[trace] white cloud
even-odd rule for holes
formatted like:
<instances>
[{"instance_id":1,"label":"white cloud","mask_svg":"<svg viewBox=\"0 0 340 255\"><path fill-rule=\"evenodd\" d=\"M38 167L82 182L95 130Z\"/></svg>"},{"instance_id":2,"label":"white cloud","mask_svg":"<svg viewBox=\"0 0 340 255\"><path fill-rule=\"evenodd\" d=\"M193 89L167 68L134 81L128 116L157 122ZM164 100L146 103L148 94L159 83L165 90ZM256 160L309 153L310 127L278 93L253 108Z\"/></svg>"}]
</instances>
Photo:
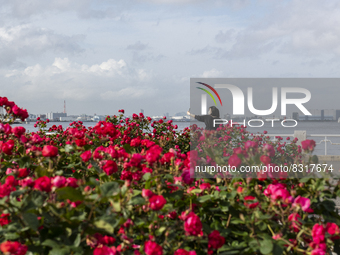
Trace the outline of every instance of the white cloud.
<instances>
[{"instance_id":1,"label":"white cloud","mask_svg":"<svg viewBox=\"0 0 340 255\"><path fill-rule=\"evenodd\" d=\"M20 58L29 57L33 57L37 58L47 52L61 52L71 54L79 53L83 51L79 43L84 39L83 35L66 36L64 35L54 33L53 31L48 29L35 27L26 23L25 25L9 26L0 27L0 65L5 66L9 66L14 63Z\"/></svg>"},{"instance_id":2,"label":"white cloud","mask_svg":"<svg viewBox=\"0 0 340 255\"><path fill-rule=\"evenodd\" d=\"M127 100L139 98L145 97L143 96L147 94L148 89L144 87L142 88L125 88L121 89L118 91L107 91L103 93L100 94L101 98L104 100L115 100L113 99Z\"/></svg>"},{"instance_id":3,"label":"white cloud","mask_svg":"<svg viewBox=\"0 0 340 255\"><path fill-rule=\"evenodd\" d=\"M143 94L143 90L137 87L141 82L150 79L151 73L144 69L136 69L128 67L126 63L123 59L119 60L109 59L99 64L87 65L81 65L71 61L67 58L56 58L52 65L42 66L38 64L26 67L24 70L12 70L4 74L8 81L21 87L20 97L34 99L40 98L42 94L49 94L49 97L58 98L62 98L80 100L87 100L92 98L109 99L114 95L118 95L118 100L123 98L119 96L126 96L130 93L132 97L137 97ZM121 89L122 85L126 88Z\"/></svg>"},{"instance_id":4,"label":"white cloud","mask_svg":"<svg viewBox=\"0 0 340 255\"><path fill-rule=\"evenodd\" d=\"M206 71L205 70L201 76L200 74L200 77L205 78L218 78L222 76L222 72L217 70L213 68L213 69Z\"/></svg>"},{"instance_id":5,"label":"white cloud","mask_svg":"<svg viewBox=\"0 0 340 255\"><path fill-rule=\"evenodd\" d=\"M98 65L98 64L90 66L84 65L82 65L81 71L84 72L92 73L96 75L107 75L111 76L118 75L123 75L123 74L126 69L126 65L125 61L121 59L122 60L117 61L113 59L109 59L109 60Z\"/></svg>"}]
</instances>

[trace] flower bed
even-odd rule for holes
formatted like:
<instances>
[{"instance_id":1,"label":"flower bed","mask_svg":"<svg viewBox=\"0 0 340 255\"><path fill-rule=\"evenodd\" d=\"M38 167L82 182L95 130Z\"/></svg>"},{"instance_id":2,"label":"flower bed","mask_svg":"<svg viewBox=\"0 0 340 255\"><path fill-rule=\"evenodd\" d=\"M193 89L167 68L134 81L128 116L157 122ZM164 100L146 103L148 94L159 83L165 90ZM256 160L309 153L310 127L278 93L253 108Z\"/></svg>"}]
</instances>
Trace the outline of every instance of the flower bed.
<instances>
[{"instance_id":1,"label":"flower bed","mask_svg":"<svg viewBox=\"0 0 340 255\"><path fill-rule=\"evenodd\" d=\"M46 122L37 119L37 132L29 133L22 127L12 127L8 124L0 123L0 151L1 173L0 196L0 250L5 254L91 254L99 255L122 254L172 255L217 254L324 254L332 249L338 251L340 234L339 228L340 218L333 201L339 194L339 184L333 185L326 179L290 179L283 175L277 179L261 176L254 178L235 178L193 179L190 170L190 155L199 161L201 150L210 146L201 138L197 151L189 151L190 135L204 137L211 135L198 129L177 131L177 127L165 119L156 122L142 114L135 115L130 119L124 117L124 111L120 110L119 115L110 117L91 128L84 127L81 122L75 122L67 129L55 126L46 131ZM244 127L224 127L217 131L224 161L237 166L259 163L276 164L299 161L301 152L295 141L271 142L264 135L257 137L249 135ZM303 142L303 149L312 151L313 142ZM7 114L16 117L12 106L6 104ZM237 141L237 146L229 141ZM48 136L45 132L54 132ZM6 101L1 97L0 103Z\"/></svg>"}]
</instances>

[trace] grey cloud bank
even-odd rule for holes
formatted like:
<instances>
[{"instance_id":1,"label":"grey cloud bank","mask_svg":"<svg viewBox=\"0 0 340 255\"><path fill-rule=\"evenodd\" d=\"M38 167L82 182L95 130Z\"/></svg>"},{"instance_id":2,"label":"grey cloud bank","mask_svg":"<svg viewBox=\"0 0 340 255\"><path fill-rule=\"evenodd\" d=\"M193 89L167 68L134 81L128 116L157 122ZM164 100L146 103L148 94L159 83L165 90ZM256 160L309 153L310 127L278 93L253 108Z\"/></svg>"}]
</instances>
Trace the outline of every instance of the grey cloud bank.
<instances>
[{"instance_id":1,"label":"grey cloud bank","mask_svg":"<svg viewBox=\"0 0 340 255\"><path fill-rule=\"evenodd\" d=\"M144 109L146 115L158 115L186 111L189 106L189 77L211 78L216 77L339 77L340 31L339 2L334 0L324 2L312 0L308 2L294 1L221 1L179 1L175 0L103 1L80 0L72 1L53 1L34 0L22 2L23 1L0 1L2 15L0 19L0 96L6 96L32 113L62 111L63 99L67 101L68 114L94 113L111 115L124 108L128 114ZM340 108L337 103L337 95L328 95L329 100L323 104L325 108Z\"/></svg>"}]
</instances>

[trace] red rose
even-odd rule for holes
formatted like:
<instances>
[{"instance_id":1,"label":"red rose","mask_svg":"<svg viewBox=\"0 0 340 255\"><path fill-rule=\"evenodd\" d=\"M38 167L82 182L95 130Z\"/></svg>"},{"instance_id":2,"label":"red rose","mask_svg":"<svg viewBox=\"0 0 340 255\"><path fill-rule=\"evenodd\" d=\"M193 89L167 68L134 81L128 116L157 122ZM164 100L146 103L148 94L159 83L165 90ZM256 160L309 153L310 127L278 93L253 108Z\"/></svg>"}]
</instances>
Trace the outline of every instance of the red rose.
<instances>
[{"instance_id":1,"label":"red rose","mask_svg":"<svg viewBox=\"0 0 340 255\"><path fill-rule=\"evenodd\" d=\"M80 156L84 162L88 162L91 158L92 154L90 150L83 152Z\"/></svg>"},{"instance_id":2,"label":"red rose","mask_svg":"<svg viewBox=\"0 0 340 255\"><path fill-rule=\"evenodd\" d=\"M163 207L167 202L165 198L161 195L156 195L152 196L149 200L150 204L150 208L155 211L161 210Z\"/></svg>"},{"instance_id":3,"label":"red rose","mask_svg":"<svg viewBox=\"0 0 340 255\"><path fill-rule=\"evenodd\" d=\"M142 160L143 160L143 156L140 154L138 153L134 153L136 154L133 154L131 158L129 164L130 162L130 165L135 167L139 166Z\"/></svg>"},{"instance_id":4,"label":"red rose","mask_svg":"<svg viewBox=\"0 0 340 255\"><path fill-rule=\"evenodd\" d=\"M141 143L141 139L139 138L135 138L131 140L130 145L133 147L139 147Z\"/></svg>"},{"instance_id":5,"label":"red rose","mask_svg":"<svg viewBox=\"0 0 340 255\"><path fill-rule=\"evenodd\" d=\"M245 148L247 151L251 149L256 149L258 147L258 143L253 141L247 140L249 141L245 142L245 145L244 143Z\"/></svg>"},{"instance_id":6,"label":"red rose","mask_svg":"<svg viewBox=\"0 0 340 255\"><path fill-rule=\"evenodd\" d=\"M187 169L183 171L181 175L182 179L182 180L185 184L190 185L194 182L194 178L191 178L192 174L191 176L191 173L189 169Z\"/></svg>"},{"instance_id":7,"label":"red rose","mask_svg":"<svg viewBox=\"0 0 340 255\"><path fill-rule=\"evenodd\" d=\"M26 168L19 168L18 173L18 178L24 178L28 176L29 172L30 171Z\"/></svg>"},{"instance_id":8,"label":"red rose","mask_svg":"<svg viewBox=\"0 0 340 255\"><path fill-rule=\"evenodd\" d=\"M78 179L77 179L73 177L70 177L66 179L66 186L71 186L69 187L77 188L79 186L78 183Z\"/></svg>"},{"instance_id":9,"label":"red rose","mask_svg":"<svg viewBox=\"0 0 340 255\"><path fill-rule=\"evenodd\" d=\"M204 183L200 184L199 188L202 190L209 190L211 187L212 186L208 183Z\"/></svg>"},{"instance_id":10,"label":"red rose","mask_svg":"<svg viewBox=\"0 0 340 255\"><path fill-rule=\"evenodd\" d=\"M300 231L299 228L301 226L301 222L298 220L301 219L300 215L296 213L293 213L289 215L288 220L288 221L292 222L290 228L293 229L294 232L298 232Z\"/></svg>"},{"instance_id":11,"label":"red rose","mask_svg":"<svg viewBox=\"0 0 340 255\"><path fill-rule=\"evenodd\" d=\"M234 154L229 158L228 163L228 165L231 167L236 167L240 166L242 162L240 158L235 154Z\"/></svg>"},{"instance_id":12,"label":"red rose","mask_svg":"<svg viewBox=\"0 0 340 255\"><path fill-rule=\"evenodd\" d=\"M267 156L271 157L275 156L275 151L273 146L269 144L264 144L263 146L263 150L266 154Z\"/></svg>"},{"instance_id":13,"label":"red rose","mask_svg":"<svg viewBox=\"0 0 340 255\"><path fill-rule=\"evenodd\" d=\"M8 140L8 141L2 144L2 148L1 148L4 153L8 155L11 155L12 153L12 151L14 147L14 141L12 140Z\"/></svg>"},{"instance_id":14,"label":"red rose","mask_svg":"<svg viewBox=\"0 0 340 255\"><path fill-rule=\"evenodd\" d=\"M314 249L311 253L311 255L325 255L326 253L327 252L322 249L317 248L319 249Z\"/></svg>"},{"instance_id":15,"label":"red rose","mask_svg":"<svg viewBox=\"0 0 340 255\"><path fill-rule=\"evenodd\" d=\"M179 249L175 251L174 255L196 255L196 252L194 251L187 251L183 249Z\"/></svg>"},{"instance_id":16,"label":"red rose","mask_svg":"<svg viewBox=\"0 0 340 255\"><path fill-rule=\"evenodd\" d=\"M152 241L146 241L144 245L144 251L146 254L147 255L161 255L163 254L163 250L161 246L156 243Z\"/></svg>"},{"instance_id":17,"label":"red rose","mask_svg":"<svg viewBox=\"0 0 340 255\"><path fill-rule=\"evenodd\" d=\"M24 134L26 130L25 128L21 126L16 126L18 127L14 127L12 130L12 132L16 137L20 137L23 133Z\"/></svg>"},{"instance_id":18,"label":"red rose","mask_svg":"<svg viewBox=\"0 0 340 255\"><path fill-rule=\"evenodd\" d=\"M271 163L271 158L269 156L263 155L260 157L260 161L265 164L266 164L266 165Z\"/></svg>"},{"instance_id":19,"label":"red rose","mask_svg":"<svg viewBox=\"0 0 340 255\"><path fill-rule=\"evenodd\" d=\"M66 178L63 176L57 176L53 178L52 182L53 186L54 186L58 188L60 188L65 187L66 183Z\"/></svg>"},{"instance_id":20,"label":"red rose","mask_svg":"<svg viewBox=\"0 0 340 255\"><path fill-rule=\"evenodd\" d=\"M42 152L42 156L47 157L53 157L57 156L58 152L58 148L54 146L50 145L47 145L43 147Z\"/></svg>"},{"instance_id":21,"label":"red rose","mask_svg":"<svg viewBox=\"0 0 340 255\"><path fill-rule=\"evenodd\" d=\"M159 157L159 156L163 149L159 146L157 145L152 146L149 150L148 150L146 154L146 158L147 162L151 164L155 162Z\"/></svg>"},{"instance_id":22,"label":"red rose","mask_svg":"<svg viewBox=\"0 0 340 255\"><path fill-rule=\"evenodd\" d=\"M312 232L313 242L318 243L316 244L323 243L325 240L325 230L324 226L319 224L315 224L313 227Z\"/></svg>"},{"instance_id":23,"label":"red rose","mask_svg":"<svg viewBox=\"0 0 340 255\"><path fill-rule=\"evenodd\" d=\"M104 172L108 175L112 175L114 173L118 171L118 167L115 161L109 160L108 159L103 167L102 167Z\"/></svg>"},{"instance_id":24,"label":"red rose","mask_svg":"<svg viewBox=\"0 0 340 255\"><path fill-rule=\"evenodd\" d=\"M150 191L152 190L147 189L143 189L142 192L142 196L145 198L149 198L155 195L154 192Z\"/></svg>"},{"instance_id":25,"label":"red rose","mask_svg":"<svg viewBox=\"0 0 340 255\"><path fill-rule=\"evenodd\" d=\"M34 188L38 190L43 191L50 192L51 190L51 181L49 177L45 176L38 178L35 182Z\"/></svg>"},{"instance_id":26,"label":"red rose","mask_svg":"<svg viewBox=\"0 0 340 255\"><path fill-rule=\"evenodd\" d=\"M308 152L312 152L313 151L315 146L316 146L316 144L314 140L307 140L309 139L302 141L301 144L303 150Z\"/></svg>"},{"instance_id":27,"label":"red rose","mask_svg":"<svg viewBox=\"0 0 340 255\"><path fill-rule=\"evenodd\" d=\"M3 226L8 224L12 221L9 219L10 214L1 214L0 219L0 225Z\"/></svg>"},{"instance_id":28,"label":"red rose","mask_svg":"<svg viewBox=\"0 0 340 255\"><path fill-rule=\"evenodd\" d=\"M328 222L326 226L326 231L331 235L336 235L334 234L338 235L340 234L339 227L334 223L332 223Z\"/></svg>"},{"instance_id":29,"label":"red rose","mask_svg":"<svg viewBox=\"0 0 340 255\"><path fill-rule=\"evenodd\" d=\"M219 231L215 230L213 232L208 235L208 248L218 249L222 247L223 246L225 242L225 238L224 237L220 235Z\"/></svg>"},{"instance_id":30,"label":"red rose","mask_svg":"<svg viewBox=\"0 0 340 255\"><path fill-rule=\"evenodd\" d=\"M26 254L27 250L28 249L26 245L23 245L18 242L4 241L6 242L1 243L0 248L1 251L6 254L15 255L22 255Z\"/></svg>"},{"instance_id":31,"label":"red rose","mask_svg":"<svg viewBox=\"0 0 340 255\"><path fill-rule=\"evenodd\" d=\"M199 216L192 212L188 214L185 220L184 227L185 231L190 235L198 236L202 231L202 224L199 217Z\"/></svg>"},{"instance_id":32,"label":"red rose","mask_svg":"<svg viewBox=\"0 0 340 255\"><path fill-rule=\"evenodd\" d=\"M117 255L121 254L117 251L116 247L100 246L102 247L98 247L93 251L93 255Z\"/></svg>"}]
</instances>

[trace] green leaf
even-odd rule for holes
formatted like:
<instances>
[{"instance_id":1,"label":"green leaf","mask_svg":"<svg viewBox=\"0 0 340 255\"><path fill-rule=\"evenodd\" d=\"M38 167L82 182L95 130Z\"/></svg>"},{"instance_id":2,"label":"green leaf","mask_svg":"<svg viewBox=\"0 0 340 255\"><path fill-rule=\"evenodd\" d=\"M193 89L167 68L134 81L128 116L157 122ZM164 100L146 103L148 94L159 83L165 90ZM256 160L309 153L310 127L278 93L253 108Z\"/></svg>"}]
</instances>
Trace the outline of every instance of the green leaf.
<instances>
[{"instance_id":1,"label":"green leaf","mask_svg":"<svg viewBox=\"0 0 340 255\"><path fill-rule=\"evenodd\" d=\"M39 226L39 222L36 215L32 213L24 213L23 215L23 219L26 224L31 228L36 231L37 231Z\"/></svg>"},{"instance_id":2,"label":"green leaf","mask_svg":"<svg viewBox=\"0 0 340 255\"><path fill-rule=\"evenodd\" d=\"M38 207L39 207L39 208L43 206L44 202L46 197L40 192L35 190L35 191L32 192L32 197L31 199L34 204Z\"/></svg>"},{"instance_id":3,"label":"green leaf","mask_svg":"<svg viewBox=\"0 0 340 255\"><path fill-rule=\"evenodd\" d=\"M57 189L56 192L58 195L60 199L68 199L72 201L76 201L83 200L84 198L84 197L80 191L74 188L70 187L62 187L64 188Z\"/></svg>"},{"instance_id":4,"label":"green leaf","mask_svg":"<svg viewBox=\"0 0 340 255\"><path fill-rule=\"evenodd\" d=\"M156 230L156 235L158 236L162 234L166 229L166 228L167 227L164 226L160 227L160 228Z\"/></svg>"},{"instance_id":5,"label":"green leaf","mask_svg":"<svg viewBox=\"0 0 340 255\"><path fill-rule=\"evenodd\" d=\"M118 194L119 194L120 190L119 185L117 182L107 182L109 183L104 183L104 184L100 186L101 194L102 196L106 197L110 196L114 196Z\"/></svg>"},{"instance_id":6,"label":"green leaf","mask_svg":"<svg viewBox=\"0 0 340 255\"><path fill-rule=\"evenodd\" d=\"M65 152L69 153L70 152L74 151L74 146L73 146L69 144L68 143L65 147Z\"/></svg>"},{"instance_id":7,"label":"green leaf","mask_svg":"<svg viewBox=\"0 0 340 255\"><path fill-rule=\"evenodd\" d=\"M123 147L127 153L131 154L133 151L132 150L132 146L131 148L130 144L124 144Z\"/></svg>"},{"instance_id":8,"label":"green leaf","mask_svg":"<svg viewBox=\"0 0 340 255\"><path fill-rule=\"evenodd\" d=\"M267 239L260 241L260 252L263 254L268 254L272 252L273 248L273 242L271 240Z\"/></svg>"},{"instance_id":9,"label":"green leaf","mask_svg":"<svg viewBox=\"0 0 340 255\"><path fill-rule=\"evenodd\" d=\"M20 196L20 195L25 193L27 190L23 189L24 190L17 190L13 192L10 193L11 198L12 197L15 197Z\"/></svg>"},{"instance_id":10,"label":"green leaf","mask_svg":"<svg viewBox=\"0 0 340 255\"><path fill-rule=\"evenodd\" d=\"M201 193L203 191L200 189L194 189L190 191L190 193L197 194Z\"/></svg>"},{"instance_id":11,"label":"green leaf","mask_svg":"<svg viewBox=\"0 0 340 255\"><path fill-rule=\"evenodd\" d=\"M59 248L60 246L58 243L50 239L45 240L42 244L43 246L47 246L53 248Z\"/></svg>"},{"instance_id":12,"label":"green leaf","mask_svg":"<svg viewBox=\"0 0 340 255\"><path fill-rule=\"evenodd\" d=\"M299 180L300 183L304 183L308 182L311 178L309 177L305 177Z\"/></svg>"},{"instance_id":13,"label":"green leaf","mask_svg":"<svg viewBox=\"0 0 340 255\"><path fill-rule=\"evenodd\" d=\"M129 202L130 205L140 205L145 204L145 200L144 198L140 196L135 196L137 197L133 197Z\"/></svg>"},{"instance_id":14,"label":"green leaf","mask_svg":"<svg viewBox=\"0 0 340 255\"><path fill-rule=\"evenodd\" d=\"M131 196L136 196L141 194L143 192L140 190L133 190L133 195Z\"/></svg>"},{"instance_id":15,"label":"green leaf","mask_svg":"<svg viewBox=\"0 0 340 255\"><path fill-rule=\"evenodd\" d=\"M146 173L143 175L143 179L146 181L148 181L151 177L151 173Z\"/></svg>"},{"instance_id":16,"label":"green leaf","mask_svg":"<svg viewBox=\"0 0 340 255\"><path fill-rule=\"evenodd\" d=\"M212 196L210 195L207 195L200 197L196 200L198 200L198 202L203 203L209 200L211 200Z\"/></svg>"},{"instance_id":17,"label":"green leaf","mask_svg":"<svg viewBox=\"0 0 340 255\"><path fill-rule=\"evenodd\" d=\"M283 248L280 246L276 244L274 244L273 253L275 255L279 255L283 254Z\"/></svg>"},{"instance_id":18,"label":"green leaf","mask_svg":"<svg viewBox=\"0 0 340 255\"><path fill-rule=\"evenodd\" d=\"M114 228L107 222L103 220L99 220L99 221L94 222L94 225L99 228L104 230L111 234L113 234L114 230Z\"/></svg>"},{"instance_id":19,"label":"green leaf","mask_svg":"<svg viewBox=\"0 0 340 255\"><path fill-rule=\"evenodd\" d=\"M4 235L6 240L15 240L19 238L20 236L16 233L5 233Z\"/></svg>"},{"instance_id":20,"label":"green leaf","mask_svg":"<svg viewBox=\"0 0 340 255\"><path fill-rule=\"evenodd\" d=\"M61 248L56 248L50 251L49 255L67 255L71 254L71 250L70 247L65 247Z\"/></svg>"},{"instance_id":21,"label":"green leaf","mask_svg":"<svg viewBox=\"0 0 340 255\"><path fill-rule=\"evenodd\" d=\"M74 246L77 247L80 245L81 241L81 236L79 232L74 242Z\"/></svg>"}]
</instances>

